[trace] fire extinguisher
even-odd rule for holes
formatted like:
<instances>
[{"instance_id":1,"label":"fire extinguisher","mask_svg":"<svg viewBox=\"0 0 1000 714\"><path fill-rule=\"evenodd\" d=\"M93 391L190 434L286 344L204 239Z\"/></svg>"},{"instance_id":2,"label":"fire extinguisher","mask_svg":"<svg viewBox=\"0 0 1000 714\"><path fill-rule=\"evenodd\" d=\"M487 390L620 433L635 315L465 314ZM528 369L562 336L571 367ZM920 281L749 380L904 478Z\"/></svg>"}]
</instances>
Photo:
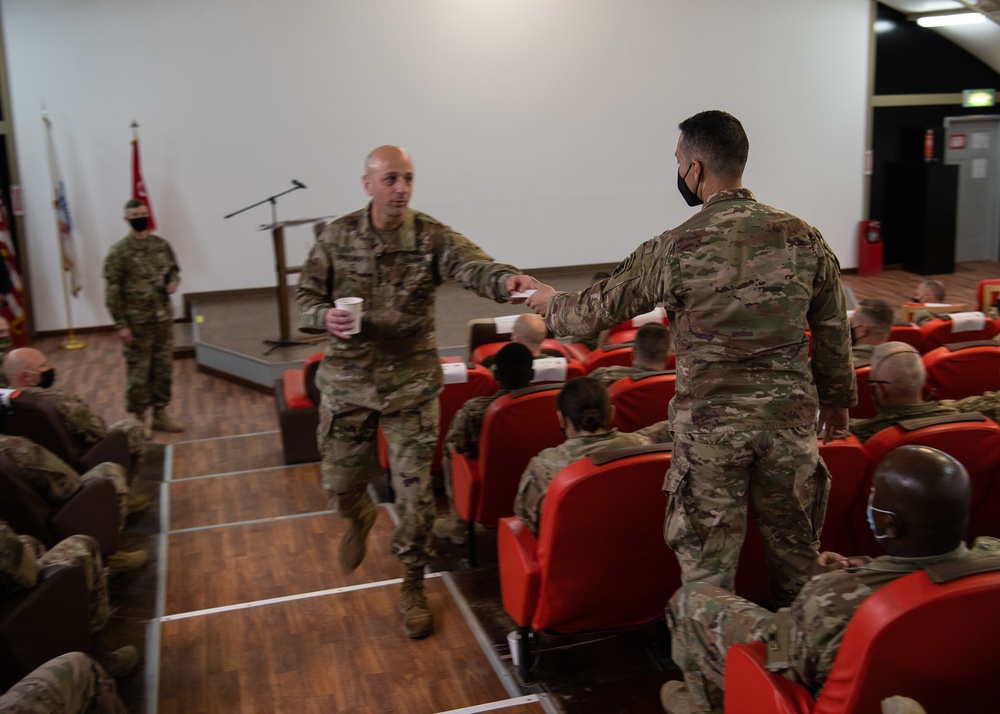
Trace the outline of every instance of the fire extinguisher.
<instances>
[{"instance_id":1,"label":"fire extinguisher","mask_svg":"<svg viewBox=\"0 0 1000 714\"><path fill-rule=\"evenodd\" d=\"M873 276L878 275L882 272L883 252L883 242L881 236L881 225L879 221L861 221L859 225L859 251L858 274L862 276Z\"/></svg>"}]
</instances>

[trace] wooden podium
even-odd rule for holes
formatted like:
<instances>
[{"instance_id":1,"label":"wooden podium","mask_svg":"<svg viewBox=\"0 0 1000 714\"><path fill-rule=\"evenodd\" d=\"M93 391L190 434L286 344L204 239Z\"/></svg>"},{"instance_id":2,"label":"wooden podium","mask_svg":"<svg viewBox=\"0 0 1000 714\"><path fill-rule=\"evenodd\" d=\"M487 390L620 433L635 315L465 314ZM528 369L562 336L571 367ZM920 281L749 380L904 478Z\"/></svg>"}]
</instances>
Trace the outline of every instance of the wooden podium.
<instances>
[{"instance_id":1,"label":"wooden podium","mask_svg":"<svg viewBox=\"0 0 1000 714\"><path fill-rule=\"evenodd\" d=\"M289 220L262 225L259 230L269 230L272 236L275 259L275 267L277 275L277 289L279 317L279 340L264 340L271 348L267 353L284 346L304 344L300 341L294 341L290 340L289 306L287 276L302 272L302 266L288 266L286 262L284 235L284 228L308 224L312 224L315 237L318 239L328 220L335 216L325 217Z\"/></svg>"}]
</instances>

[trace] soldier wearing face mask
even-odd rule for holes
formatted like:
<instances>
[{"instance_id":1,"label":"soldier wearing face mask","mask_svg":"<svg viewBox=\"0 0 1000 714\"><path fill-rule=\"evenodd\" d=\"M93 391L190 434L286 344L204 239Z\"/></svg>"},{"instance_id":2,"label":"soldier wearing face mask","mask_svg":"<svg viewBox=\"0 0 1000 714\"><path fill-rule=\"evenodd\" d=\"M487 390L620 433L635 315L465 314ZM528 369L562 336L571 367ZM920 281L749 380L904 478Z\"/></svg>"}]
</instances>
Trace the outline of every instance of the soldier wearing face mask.
<instances>
[{"instance_id":1,"label":"soldier wearing face mask","mask_svg":"<svg viewBox=\"0 0 1000 714\"><path fill-rule=\"evenodd\" d=\"M3 360L3 371L9 386L41 395L54 406L66 430L77 440L81 447L88 447L103 439L112 429L124 432L128 442L131 462L129 471L134 477L141 469L146 446L144 425L134 419L123 419L108 426L103 418L93 412L88 404L74 394L55 387L56 371L47 358L45 354L34 348L19 348L10 352Z\"/></svg>"},{"instance_id":2,"label":"soldier wearing face mask","mask_svg":"<svg viewBox=\"0 0 1000 714\"><path fill-rule=\"evenodd\" d=\"M127 366L127 382L126 395L128 411L146 426L147 438L151 430L180 433L184 427L167 415L166 408L171 399L173 347L173 316L169 296L176 291L179 281L179 269L172 248L166 240L152 233L149 224L149 209L144 202L134 199L126 202L124 219L130 228L129 233L112 247L105 259L103 273L106 283L105 301L121 343ZM153 411L151 426L147 421L147 412L151 406Z\"/></svg>"}]
</instances>

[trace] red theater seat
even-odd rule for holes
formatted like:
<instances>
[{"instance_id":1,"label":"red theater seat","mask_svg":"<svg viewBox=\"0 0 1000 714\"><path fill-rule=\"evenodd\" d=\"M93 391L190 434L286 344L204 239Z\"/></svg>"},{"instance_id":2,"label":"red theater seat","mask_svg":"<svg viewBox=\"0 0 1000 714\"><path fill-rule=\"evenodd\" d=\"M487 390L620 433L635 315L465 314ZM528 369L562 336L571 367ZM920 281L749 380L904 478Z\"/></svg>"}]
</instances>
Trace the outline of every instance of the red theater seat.
<instances>
[{"instance_id":1,"label":"red theater seat","mask_svg":"<svg viewBox=\"0 0 1000 714\"><path fill-rule=\"evenodd\" d=\"M318 461L320 457L316 437L316 431L319 421L319 407L320 395L315 383L315 377L323 356L323 352L317 352L307 358L301 368L285 370L280 379L275 380L275 401L285 463L292 464Z\"/></svg>"},{"instance_id":2,"label":"red theater seat","mask_svg":"<svg viewBox=\"0 0 1000 714\"><path fill-rule=\"evenodd\" d=\"M453 494L456 511L470 525L467 543L470 565L474 567L476 563L474 523L481 523L492 528L501 517L512 515L514 499L520 479L530 459L546 448L556 446L564 441L556 416L556 399L562 385L540 385L508 393L496 399L485 412L479 443L479 458L470 458L456 452L451 452Z\"/></svg>"},{"instance_id":3,"label":"red theater seat","mask_svg":"<svg viewBox=\"0 0 1000 714\"><path fill-rule=\"evenodd\" d=\"M560 385L572 379L586 375L587 371L583 364L576 359L554 358L537 358L534 362L533 376L531 382L533 386L558 384Z\"/></svg>"},{"instance_id":4,"label":"red theater seat","mask_svg":"<svg viewBox=\"0 0 1000 714\"><path fill-rule=\"evenodd\" d=\"M877 408L873 400L870 386L868 380L871 370L871 366L868 365L855 369L857 390L857 404L849 409L849 415L851 419L860 418L869 418L877 416L878 412Z\"/></svg>"},{"instance_id":5,"label":"red theater seat","mask_svg":"<svg viewBox=\"0 0 1000 714\"><path fill-rule=\"evenodd\" d=\"M882 700L897 694L915 699L929 712L994 712L1000 693L995 672L1000 641L1000 620L995 611L1000 598L1000 572L986 572L935 585L925 571L916 571L890 583L867 598L852 618L827 680L817 699L804 687L766 669L766 644L761 641L731 646L726 657L724 708L727 714L879 714Z\"/></svg>"},{"instance_id":6,"label":"red theater seat","mask_svg":"<svg viewBox=\"0 0 1000 714\"><path fill-rule=\"evenodd\" d=\"M498 534L499 566L503 607L521 629L519 671L523 680L531 681L531 659L527 651L530 630L548 634L566 634L636 627L663 618L665 603L680 584L680 573L676 558L664 542L662 530L666 504L661 488L670 462L670 446L660 445L595 453L564 468L552 480L544 502L537 538L517 516L501 519Z\"/></svg>"},{"instance_id":7,"label":"red theater seat","mask_svg":"<svg viewBox=\"0 0 1000 714\"><path fill-rule=\"evenodd\" d=\"M587 372L591 372L600 367L617 366L632 366L633 343L625 343L609 345L593 350L588 356L583 364Z\"/></svg>"},{"instance_id":8,"label":"red theater seat","mask_svg":"<svg viewBox=\"0 0 1000 714\"><path fill-rule=\"evenodd\" d=\"M977 288L977 308L985 313L989 311L990 308L994 306L1000 296L1000 279L987 279L979 282Z\"/></svg>"},{"instance_id":9,"label":"red theater seat","mask_svg":"<svg viewBox=\"0 0 1000 714\"><path fill-rule=\"evenodd\" d=\"M609 389L609 393L612 403L616 407L615 425L620 431L631 432L667 419L669 402L673 398L676 387L676 373L672 371L661 371L628 376L613 383Z\"/></svg>"},{"instance_id":10,"label":"red theater seat","mask_svg":"<svg viewBox=\"0 0 1000 714\"><path fill-rule=\"evenodd\" d=\"M1000 344L993 341L978 341L944 345L924 355L924 362L927 372L926 389L933 399L959 399L970 396L980 395L987 391L1000 390Z\"/></svg>"},{"instance_id":11,"label":"red theater seat","mask_svg":"<svg viewBox=\"0 0 1000 714\"><path fill-rule=\"evenodd\" d=\"M921 331L927 343L928 351L950 343L961 343L974 341L991 340L1000 330L1000 320L996 320L987 318L982 329L953 332L954 325L949 317L938 317L927 322L921 327Z\"/></svg>"},{"instance_id":12,"label":"red theater seat","mask_svg":"<svg viewBox=\"0 0 1000 714\"><path fill-rule=\"evenodd\" d=\"M665 309L661 307L656 307L652 311L637 316L632 319L618 325L611 327L608 332L608 340L610 340L617 334L623 332L630 332L632 334L645 324L652 322L662 322L665 326L669 327L669 321Z\"/></svg>"},{"instance_id":13,"label":"red theater seat","mask_svg":"<svg viewBox=\"0 0 1000 714\"><path fill-rule=\"evenodd\" d=\"M920 328L910 325L894 325L891 328L887 341L896 341L905 343L911 345L919 352L923 354L929 351L930 347Z\"/></svg>"},{"instance_id":14,"label":"red theater seat","mask_svg":"<svg viewBox=\"0 0 1000 714\"><path fill-rule=\"evenodd\" d=\"M494 355L510 342L508 341L486 343L473 350L471 361L476 364L482 364L486 358ZM552 338L547 338L542 341L540 348L545 353L552 352L556 352L560 355L567 358L575 358L575 353L562 343Z\"/></svg>"}]
</instances>

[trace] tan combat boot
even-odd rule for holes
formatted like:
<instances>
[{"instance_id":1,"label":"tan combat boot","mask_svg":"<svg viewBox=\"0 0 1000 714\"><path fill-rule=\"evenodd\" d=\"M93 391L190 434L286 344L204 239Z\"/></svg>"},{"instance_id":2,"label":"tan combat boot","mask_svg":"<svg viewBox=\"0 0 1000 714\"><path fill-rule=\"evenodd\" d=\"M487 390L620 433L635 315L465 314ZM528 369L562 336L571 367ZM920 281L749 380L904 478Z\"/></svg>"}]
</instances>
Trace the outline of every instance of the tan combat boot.
<instances>
[{"instance_id":1,"label":"tan combat boot","mask_svg":"<svg viewBox=\"0 0 1000 714\"><path fill-rule=\"evenodd\" d=\"M377 510L369 494L365 491L360 494L354 502L347 506L346 502L351 494L341 494L339 506L343 515L349 518L349 525L339 547L339 562L343 573L350 573L357 569L365 558L367 537L377 518Z\"/></svg>"},{"instance_id":2,"label":"tan combat boot","mask_svg":"<svg viewBox=\"0 0 1000 714\"><path fill-rule=\"evenodd\" d=\"M114 678L125 676L133 670L138 662L138 650L133 646L126 646L118 649L105 652L99 659L100 663L108 674Z\"/></svg>"},{"instance_id":3,"label":"tan combat boot","mask_svg":"<svg viewBox=\"0 0 1000 714\"><path fill-rule=\"evenodd\" d=\"M107 568L109 577L124 573L131 572L143 566L149 558L145 550L130 551L132 552L119 550L107 557L105 564Z\"/></svg>"},{"instance_id":4,"label":"tan combat boot","mask_svg":"<svg viewBox=\"0 0 1000 714\"><path fill-rule=\"evenodd\" d=\"M165 407L154 407L152 426L153 430L172 433L184 432L184 426L170 418L166 413Z\"/></svg>"},{"instance_id":5,"label":"tan combat boot","mask_svg":"<svg viewBox=\"0 0 1000 714\"><path fill-rule=\"evenodd\" d=\"M424 592L423 583L424 570L423 566L412 566L406 565L405 569L401 593L401 599L400 610L402 615L404 632L410 639L421 639L430 635L433 631L433 622L432 615L428 607Z\"/></svg>"},{"instance_id":6,"label":"tan combat boot","mask_svg":"<svg viewBox=\"0 0 1000 714\"><path fill-rule=\"evenodd\" d=\"M457 545L465 544L467 537L467 529L465 521L453 511L447 517L435 519L432 526L432 534L436 537L442 539L446 539Z\"/></svg>"},{"instance_id":7,"label":"tan combat boot","mask_svg":"<svg viewBox=\"0 0 1000 714\"><path fill-rule=\"evenodd\" d=\"M133 413L133 417L143 425L144 433L146 440L152 439L153 435L145 411L141 412L137 412Z\"/></svg>"}]
</instances>

